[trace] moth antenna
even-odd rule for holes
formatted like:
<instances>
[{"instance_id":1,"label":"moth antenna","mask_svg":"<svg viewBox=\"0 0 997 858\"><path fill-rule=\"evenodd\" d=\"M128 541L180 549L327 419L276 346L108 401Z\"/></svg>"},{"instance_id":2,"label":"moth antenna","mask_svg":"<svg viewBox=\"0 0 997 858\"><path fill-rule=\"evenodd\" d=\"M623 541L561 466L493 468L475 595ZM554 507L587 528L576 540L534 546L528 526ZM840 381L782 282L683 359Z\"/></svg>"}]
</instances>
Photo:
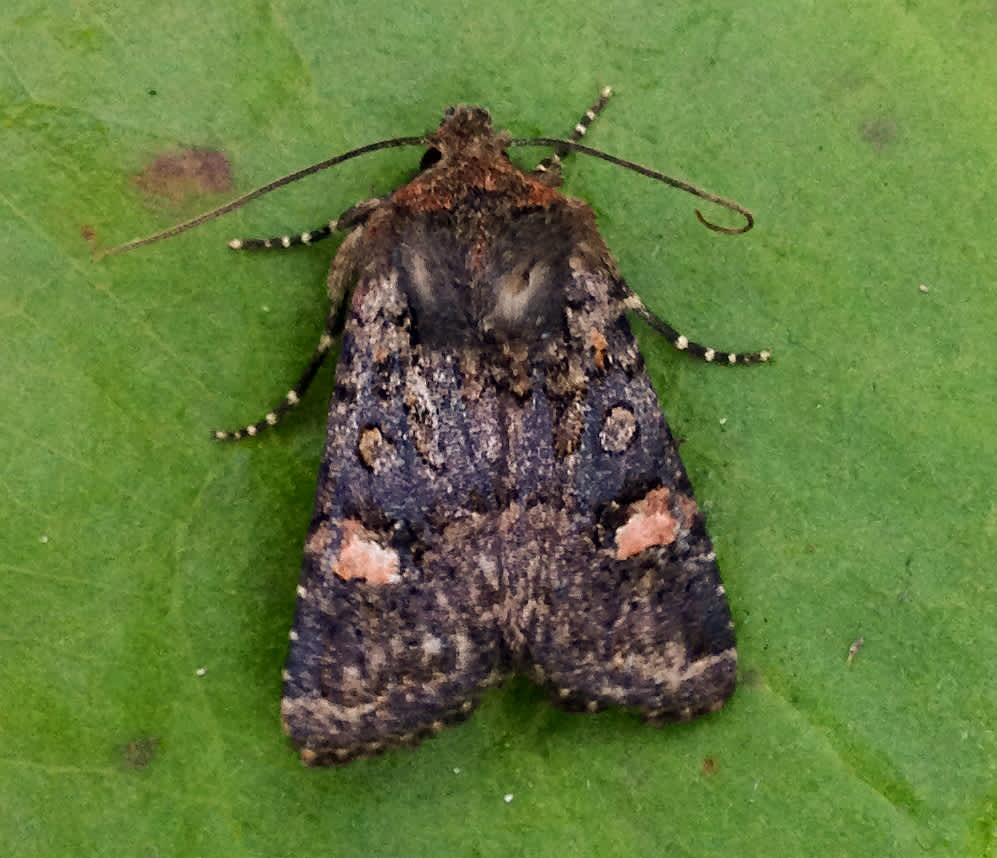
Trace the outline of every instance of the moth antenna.
<instances>
[{"instance_id":1,"label":"moth antenna","mask_svg":"<svg viewBox=\"0 0 997 858\"><path fill-rule=\"evenodd\" d=\"M135 239L97 254L96 259L123 253L138 247L169 238L233 211L270 192L307 176L321 171L358 156L385 149L416 145L428 145L427 139L422 136L389 139L368 144L285 175L253 190L217 208L155 234L146 237Z\"/></svg>"},{"instance_id":2,"label":"moth antenna","mask_svg":"<svg viewBox=\"0 0 997 858\"><path fill-rule=\"evenodd\" d=\"M697 208L695 213L699 221L708 228L714 231L731 235L745 233L753 227L754 218L752 213L735 201L713 194L687 182L667 175L661 172L584 145L572 140L553 138L512 139L510 146L534 146L553 147L557 150L571 150L598 158L620 167L634 171L644 176L661 182L735 212L743 216L746 222L742 227L724 227L707 220Z\"/></svg>"}]
</instances>

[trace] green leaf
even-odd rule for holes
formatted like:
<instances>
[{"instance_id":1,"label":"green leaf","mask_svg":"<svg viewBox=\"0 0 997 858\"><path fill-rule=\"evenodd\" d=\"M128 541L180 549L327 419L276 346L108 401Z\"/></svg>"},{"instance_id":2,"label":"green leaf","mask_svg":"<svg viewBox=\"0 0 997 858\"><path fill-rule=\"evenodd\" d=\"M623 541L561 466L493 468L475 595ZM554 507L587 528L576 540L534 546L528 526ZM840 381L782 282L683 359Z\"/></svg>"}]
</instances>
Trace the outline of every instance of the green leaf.
<instances>
[{"instance_id":1,"label":"green leaf","mask_svg":"<svg viewBox=\"0 0 997 858\"><path fill-rule=\"evenodd\" d=\"M468 3L178 3L143 9L86 0L71 5L12 0L0 19L0 315L2 658L0 665L0 853L11 856L201 855L983 856L997 854L995 546L997 447L993 198L997 22L986 3L822 4ZM525 679L489 693L471 722L412 749L330 770L304 770L279 730L280 672L321 445L331 372L277 431L238 445L212 445L208 431L253 420L294 381L322 327L329 244L285 254L230 254L224 241L316 227L354 202L402 183L419 160L414 150L377 154L306 181L175 240L94 263L88 238L104 247L168 226L285 172L369 141L431 130L447 103L480 102L517 135L565 134L604 83L618 92L586 142L737 198L757 214L755 231L732 239L704 231L691 216L696 201L588 158L568 158L566 192L590 200L624 274L649 305L692 338L730 349L772 348L771 366L741 370L695 364L634 323L714 537L740 638L741 685L723 712L691 724L652 730L624 712L580 717L553 709ZM151 183L149 167L189 150L219 153L198 181Z\"/></svg>"}]
</instances>

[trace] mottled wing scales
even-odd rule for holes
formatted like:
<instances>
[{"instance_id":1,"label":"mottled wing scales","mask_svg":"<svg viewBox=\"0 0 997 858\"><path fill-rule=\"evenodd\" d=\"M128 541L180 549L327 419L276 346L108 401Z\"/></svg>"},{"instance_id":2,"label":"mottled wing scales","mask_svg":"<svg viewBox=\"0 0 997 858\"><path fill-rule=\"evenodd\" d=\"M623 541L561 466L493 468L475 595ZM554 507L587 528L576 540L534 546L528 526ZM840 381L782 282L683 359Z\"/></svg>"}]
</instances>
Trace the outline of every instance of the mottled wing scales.
<instances>
[{"instance_id":1,"label":"mottled wing scales","mask_svg":"<svg viewBox=\"0 0 997 858\"><path fill-rule=\"evenodd\" d=\"M320 553L310 553L306 558L305 584L301 588L286 673L282 714L286 730L302 750L302 759L309 764L344 762L355 757L375 754L393 745L410 744L467 715L475 705L477 688L492 681L497 663L497 637L482 628L460 603L460 589L451 570L440 570L430 583L402 564L395 580L341 579L336 572L323 572ZM336 538L321 549L342 556L346 552Z\"/></svg>"},{"instance_id":2,"label":"mottled wing scales","mask_svg":"<svg viewBox=\"0 0 997 858\"><path fill-rule=\"evenodd\" d=\"M633 302L585 204L564 198L507 162L482 110L455 110L434 138L442 160L371 211L341 248L330 275L330 295L340 295L356 280L340 357L285 679L283 722L308 763L339 762L416 740L471 711L481 689L520 669L548 684L563 705L596 710L609 704L636 708L653 721L689 718L720 706L733 689L737 661L731 619L704 522L626 318Z\"/></svg>"},{"instance_id":3,"label":"mottled wing scales","mask_svg":"<svg viewBox=\"0 0 997 858\"><path fill-rule=\"evenodd\" d=\"M625 318L619 315L614 323L601 326L578 391L584 416L573 451L560 458L545 495L517 521L518 558L506 550L510 591L507 628L523 646L523 660L540 668L533 672L553 689L555 700L572 707L594 710L611 704L639 708L647 717L659 720L687 719L719 707L734 689L737 656L732 623L711 544L683 466ZM554 414L573 410L558 399L561 392L537 379L523 423L546 424ZM525 477L537 437L517 453ZM613 294L608 272L603 271L602 293ZM586 345L575 339L575 350Z\"/></svg>"},{"instance_id":4,"label":"mottled wing scales","mask_svg":"<svg viewBox=\"0 0 997 858\"><path fill-rule=\"evenodd\" d=\"M502 679L501 633L489 606L495 603L496 536L480 523L488 510L473 511L469 496L489 497L490 477L479 458L488 453L474 438L488 431L490 407L486 397L472 405L464 402L453 362L442 351L415 354L410 314L395 278L374 276L359 282L339 361L313 521L306 546L303 574L286 673L282 710L285 727L309 764L340 762L418 740L471 712L481 688Z\"/></svg>"}]
</instances>

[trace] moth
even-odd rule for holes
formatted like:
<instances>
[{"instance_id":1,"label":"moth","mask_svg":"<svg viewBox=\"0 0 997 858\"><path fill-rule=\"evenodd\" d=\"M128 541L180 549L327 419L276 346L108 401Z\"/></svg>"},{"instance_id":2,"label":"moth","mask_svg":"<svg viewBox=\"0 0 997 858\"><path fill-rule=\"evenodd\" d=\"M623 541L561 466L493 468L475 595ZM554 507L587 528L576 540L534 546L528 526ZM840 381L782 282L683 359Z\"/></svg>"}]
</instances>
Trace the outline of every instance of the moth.
<instances>
[{"instance_id":1,"label":"moth","mask_svg":"<svg viewBox=\"0 0 997 858\"><path fill-rule=\"evenodd\" d=\"M282 723L307 765L339 763L417 741L471 714L483 690L518 672L528 673L564 707L592 711L615 705L635 709L651 722L688 719L719 709L734 689L737 659L733 624L705 522L627 319L632 312L666 335L675 347L707 361L734 365L768 360L768 351L740 354L697 345L652 314L624 281L587 204L559 193L561 156L575 148L683 188L744 215L746 226L716 230L739 233L751 227L751 214L737 204L577 143L610 94L606 89L566 140L515 141L493 129L488 111L474 106L451 107L434 134L372 144L279 180L217 211L113 252L181 231L302 175L374 149L417 144L427 146L417 176L391 194L361 202L320 230L274 239L232 241L232 248L290 247L345 232L329 272L330 311L321 340L301 380L264 419L239 431L214 433L220 441L256 435L297 402L337 338L341 346L284 676ZM510 161L507 148L528 143L554 146L555 153L529 172Z\"/></svg>"}]
</instances>

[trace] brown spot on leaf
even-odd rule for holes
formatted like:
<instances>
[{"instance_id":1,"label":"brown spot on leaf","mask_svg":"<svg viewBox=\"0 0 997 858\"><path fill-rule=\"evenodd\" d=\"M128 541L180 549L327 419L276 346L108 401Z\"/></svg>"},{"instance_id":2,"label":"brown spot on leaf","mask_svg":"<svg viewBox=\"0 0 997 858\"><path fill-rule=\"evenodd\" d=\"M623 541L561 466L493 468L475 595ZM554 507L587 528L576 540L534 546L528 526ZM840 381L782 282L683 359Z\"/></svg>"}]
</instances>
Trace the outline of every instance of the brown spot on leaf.
<instances>
[{"instance_id":1,"label":"brown spot on leaf","mask_svg":"<svg viewBox=\"0 0 997 858\"><path fill-rule=\"evenodd\" d=\"M759 670L752 668L746 667L738 673L738 685L741 687L761 688L765 686L765 679L763 674Z\"/></svg>"},{"instance_id":2,"label":"brown spot on leaf","mask_svg":"<svg viewBox=\"0 0 997 858\"><path fill-rule=\"evenodd\" d=\"M96 251L97 239L96 232L93 227L87 224L83 224L80 229L80 235L89 245L91 252Z\"/></svg>"},{"instance_id":3,"label":"brown spot on leaf","mask_svg":"<svg viewBox=\"0 0 997 858\"><path fill-rule=\"evenodd\" d=\"M397 582L400 578L399 573L399 558L397 552L384 548L375 541L374 535L359 522L353 519L346 519L343 524L343 537L334 572L343 580L360 579L375 584L385 584Z\"/></svg>"},{"instance_id":4,"label":"brown spot on leaf","mask_svg":"<svg viewBox=\"0 0 997 858\"><path fill-rule=\"evenodd\" d=\"M713 775L719 768L717 761L711 755L707 755L702 762L702 771L704 775Z\"/></svg>"},{"instance_id":5,"label":"brown spot on leaf","mask_svg":"<svg viewBox=\"0 0 997 858\"><path fill-rule=\"evenodd\" d=\"M663 487L650 492L641 500L632 506L630 518L616 532L617 558L622 560L635 555L652 546L670 544L675 540L679 525L670 510L670 491Z\"/></svg>"},{"instance_id":6,"label":"brown spot on leaf","mask_svg":"<svg viewBox=\"0 0 997 858\"><path fill-rule=\"evenodd\" d=\"M897 124L893 120L881 117L866 119L861 125L860 134L863 140L878 150L882 150L885 146L895 141L898 135Z\"/></svg>"},{"instance_id":7,"label":"brown spot on leaf","mask_svg":"<svg viewBox=\"0 0 997 858\"><path fill-rule=\"evenodd\" d=\"M123 754L123 764L126 769L138 770L146 768L155 756L158 750L160 742L158 738L153 736L143 736L131 741L125 746Z\"/></svg>"},{"instance_id":8,"label":"brown spot on leaf","mask_svg":"<svg viewBox=\"0 0 997 858\"><path fill-rule=\"evenodd\" d=\"M225 192L231 190L231 172L226 156L221 152L197 149L189 149L176 153L159 156L132 180L138 187L148 194L167 198L174 202L178 202L193 194Z\"/></svg>"}]
</instances>

